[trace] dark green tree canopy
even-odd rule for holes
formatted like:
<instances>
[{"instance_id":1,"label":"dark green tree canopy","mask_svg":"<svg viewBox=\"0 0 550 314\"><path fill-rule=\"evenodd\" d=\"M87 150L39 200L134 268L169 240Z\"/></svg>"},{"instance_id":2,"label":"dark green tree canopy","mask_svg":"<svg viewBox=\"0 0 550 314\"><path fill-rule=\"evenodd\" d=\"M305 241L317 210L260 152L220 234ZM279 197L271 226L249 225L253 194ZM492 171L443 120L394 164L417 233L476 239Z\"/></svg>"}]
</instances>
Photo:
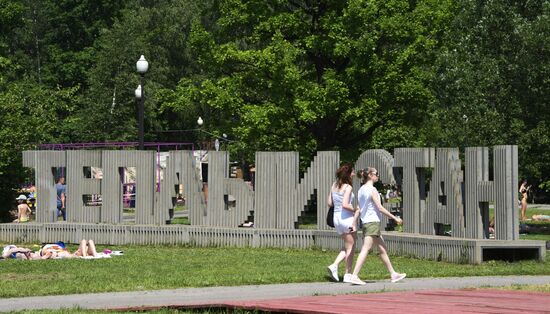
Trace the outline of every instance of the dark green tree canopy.
<instances>
[{"instance_id":1,"label":"dark green tree canopy","mask_svg":"<svg viewBox=\"0 0 550 314\"><path fill-rule=\"evenodd\" d=\"M317 150L338 149L351 156L366 148L373 147L391 148L406 145L422 145L424 141L420 130L434 101L434 96L429 87L431 65L445 27L452 17L450 2L422 1L411 4L407 1L277 1L267 3L263 1L220 1L220 18L214 26L209 28L196 22L189 39L201 71L182 80L164 107L183 114L202 112L218 129L234 134L242 142L246 143L245 154L249 155L258 150L296 150L308 158Z\"/></svg>"}]
</instances>

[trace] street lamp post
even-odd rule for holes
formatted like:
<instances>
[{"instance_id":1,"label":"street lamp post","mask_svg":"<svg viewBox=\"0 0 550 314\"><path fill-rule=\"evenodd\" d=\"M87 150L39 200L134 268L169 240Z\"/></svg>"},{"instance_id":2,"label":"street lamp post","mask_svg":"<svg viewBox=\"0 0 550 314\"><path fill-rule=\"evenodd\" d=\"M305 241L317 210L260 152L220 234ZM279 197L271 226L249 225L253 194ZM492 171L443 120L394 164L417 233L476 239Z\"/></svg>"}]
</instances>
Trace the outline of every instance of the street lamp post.
<instances>
[{"instance_id":1,"label":"street lamp post","mask_svg":"<svg viewBox=\"0 0 550 314\"><path fill-rule=\"evenodd\" d=\"M136 63L136 67L137 71L140 75L140 83L141 83L135 91L136 98L139 102L138 115L138 123L139 129L138 133L139 141L139 150L144 150L144 102L145 98L144 89L144 76L148 69L149 65L143 54L140 58Z\"/></svg>"},{"instance_id":2,"label":"street lamp post","mask_svg":"<svg viewBox=\"0 0 550 314\"><path fill-rule=\"evenodd\" d=\"M201 132L202 130L201 128L204 122L202 118L199 116L197 120L198 129L199 133L199 137L198 139L199 143L199 147L202 151L202 146L200 142L201 142L202 137L201 134L202 136Z\"/></svg>"},{"instance_id":3,"label":"street lamp post","mask_svg":"<svg viewBox=\"0 0 550 314\"><path fill-rule=\"evenodd\" d=\"M227 134L225 133L223 133L222 136L225 143L225 149L227 152L228 148L227 146L229 139L228 141Z\"/></svg>"}]
</instances>

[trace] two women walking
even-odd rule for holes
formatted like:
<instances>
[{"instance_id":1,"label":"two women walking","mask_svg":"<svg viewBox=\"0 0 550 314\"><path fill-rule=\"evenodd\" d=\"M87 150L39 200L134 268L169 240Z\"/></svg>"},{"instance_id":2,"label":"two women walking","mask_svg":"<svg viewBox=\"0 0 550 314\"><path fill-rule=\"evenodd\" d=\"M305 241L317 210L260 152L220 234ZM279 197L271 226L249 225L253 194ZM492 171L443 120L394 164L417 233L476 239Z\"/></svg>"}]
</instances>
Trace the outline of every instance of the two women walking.
<instances>
[{"instance_id":1,"label":"two women walking","mask_svg":"<svg viewBox=\"0 0 550 314\"><path fill-rule=\"evenodd\" d=\"M346 163L336 171L336 182L332 185L328 200L328 206L334 206L334 224L336 230L343 240L344 245L333 263L328 266L329 276L335 281L339 281L338 272L338 265L345 260L346 266L343 282L359 285L367 284L358 277L358 275L367 256L373 245L377 245L380 257L388 270L391 282L398 282L407 276L403 273L398 273L394 270L388 255L385 243L380 233L381 213L396 221L397 224L402 224L402 220L394 215L383 207L380 200L380 195L374 185L379 179L378 171L374 168L368 168L360 171L358 175L362 185L358 193L358 207L354 208L352 204L354 196L352 189L352 177L355 175L352 164ZM353 273L350 273L354 256L356 237L356 227L360 218L363 235L363 245L359 254Z\"/></svg>"}]
</instances>

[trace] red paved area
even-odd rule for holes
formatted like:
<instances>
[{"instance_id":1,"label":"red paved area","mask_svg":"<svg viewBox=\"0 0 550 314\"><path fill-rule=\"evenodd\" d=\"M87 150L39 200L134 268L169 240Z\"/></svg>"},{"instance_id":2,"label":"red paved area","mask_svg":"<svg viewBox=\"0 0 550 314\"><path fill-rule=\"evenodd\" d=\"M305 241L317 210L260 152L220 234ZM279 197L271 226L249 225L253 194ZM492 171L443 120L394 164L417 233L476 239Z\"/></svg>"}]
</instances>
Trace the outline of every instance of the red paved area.
<instances>
[{"instance_id":1,"label":"red paved area","mask_svg":"<svg viewBox=\"0 0 550 314\"><path fill-rule=\"evenodd\" d=\"M546 293L485 289L478 290L434 290L380 293L324 296L301 297L270 300L246 301L229 302L221 304L222 307L238 309L256 310L274 312L303 313L405 313L409 314L420 313L503 313L550 313L550 293Z\"/></svg>"}]
</instances>

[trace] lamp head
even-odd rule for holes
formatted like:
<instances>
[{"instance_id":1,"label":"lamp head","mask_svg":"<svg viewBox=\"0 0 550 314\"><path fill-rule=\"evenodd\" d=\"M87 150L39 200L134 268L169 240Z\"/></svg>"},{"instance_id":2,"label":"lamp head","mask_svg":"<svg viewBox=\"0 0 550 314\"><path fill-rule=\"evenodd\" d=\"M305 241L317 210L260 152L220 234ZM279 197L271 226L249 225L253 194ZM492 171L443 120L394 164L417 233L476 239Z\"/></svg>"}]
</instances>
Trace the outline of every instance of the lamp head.
<instances>
[{"instance_id":1,"label":"lamp head","mask_svg":"<svg viewBox=\"0 0 550 314\"><path fill-rule=\"evenodd\" d=\"M137 100L140 100L142 97L142 86L140 85L139 84L135 91L135 96Z\"/></svg>"},{"instance_id":2,"label":"lamp head","mask_svg":"<svg viewBox=\"0 0 550 314\"><path fill-rule=\"evenodd\" d=\"M148 62L145 58L144 55L141 55L140 59L136 62L136 68L138 73L142 75L146 73L148 70L148 66L149 66Z\"/></svg>"},{"instance_id":3,"label":"lamp head","mask_svg":"<svg viewBox=\"0 0 550 314\"><path fill-rule=\"evenodd\" d=\"M202 126L204 122L202 118L199 116L197 122L198 125L201 126Z\"/></svg>"}]
</instances>

